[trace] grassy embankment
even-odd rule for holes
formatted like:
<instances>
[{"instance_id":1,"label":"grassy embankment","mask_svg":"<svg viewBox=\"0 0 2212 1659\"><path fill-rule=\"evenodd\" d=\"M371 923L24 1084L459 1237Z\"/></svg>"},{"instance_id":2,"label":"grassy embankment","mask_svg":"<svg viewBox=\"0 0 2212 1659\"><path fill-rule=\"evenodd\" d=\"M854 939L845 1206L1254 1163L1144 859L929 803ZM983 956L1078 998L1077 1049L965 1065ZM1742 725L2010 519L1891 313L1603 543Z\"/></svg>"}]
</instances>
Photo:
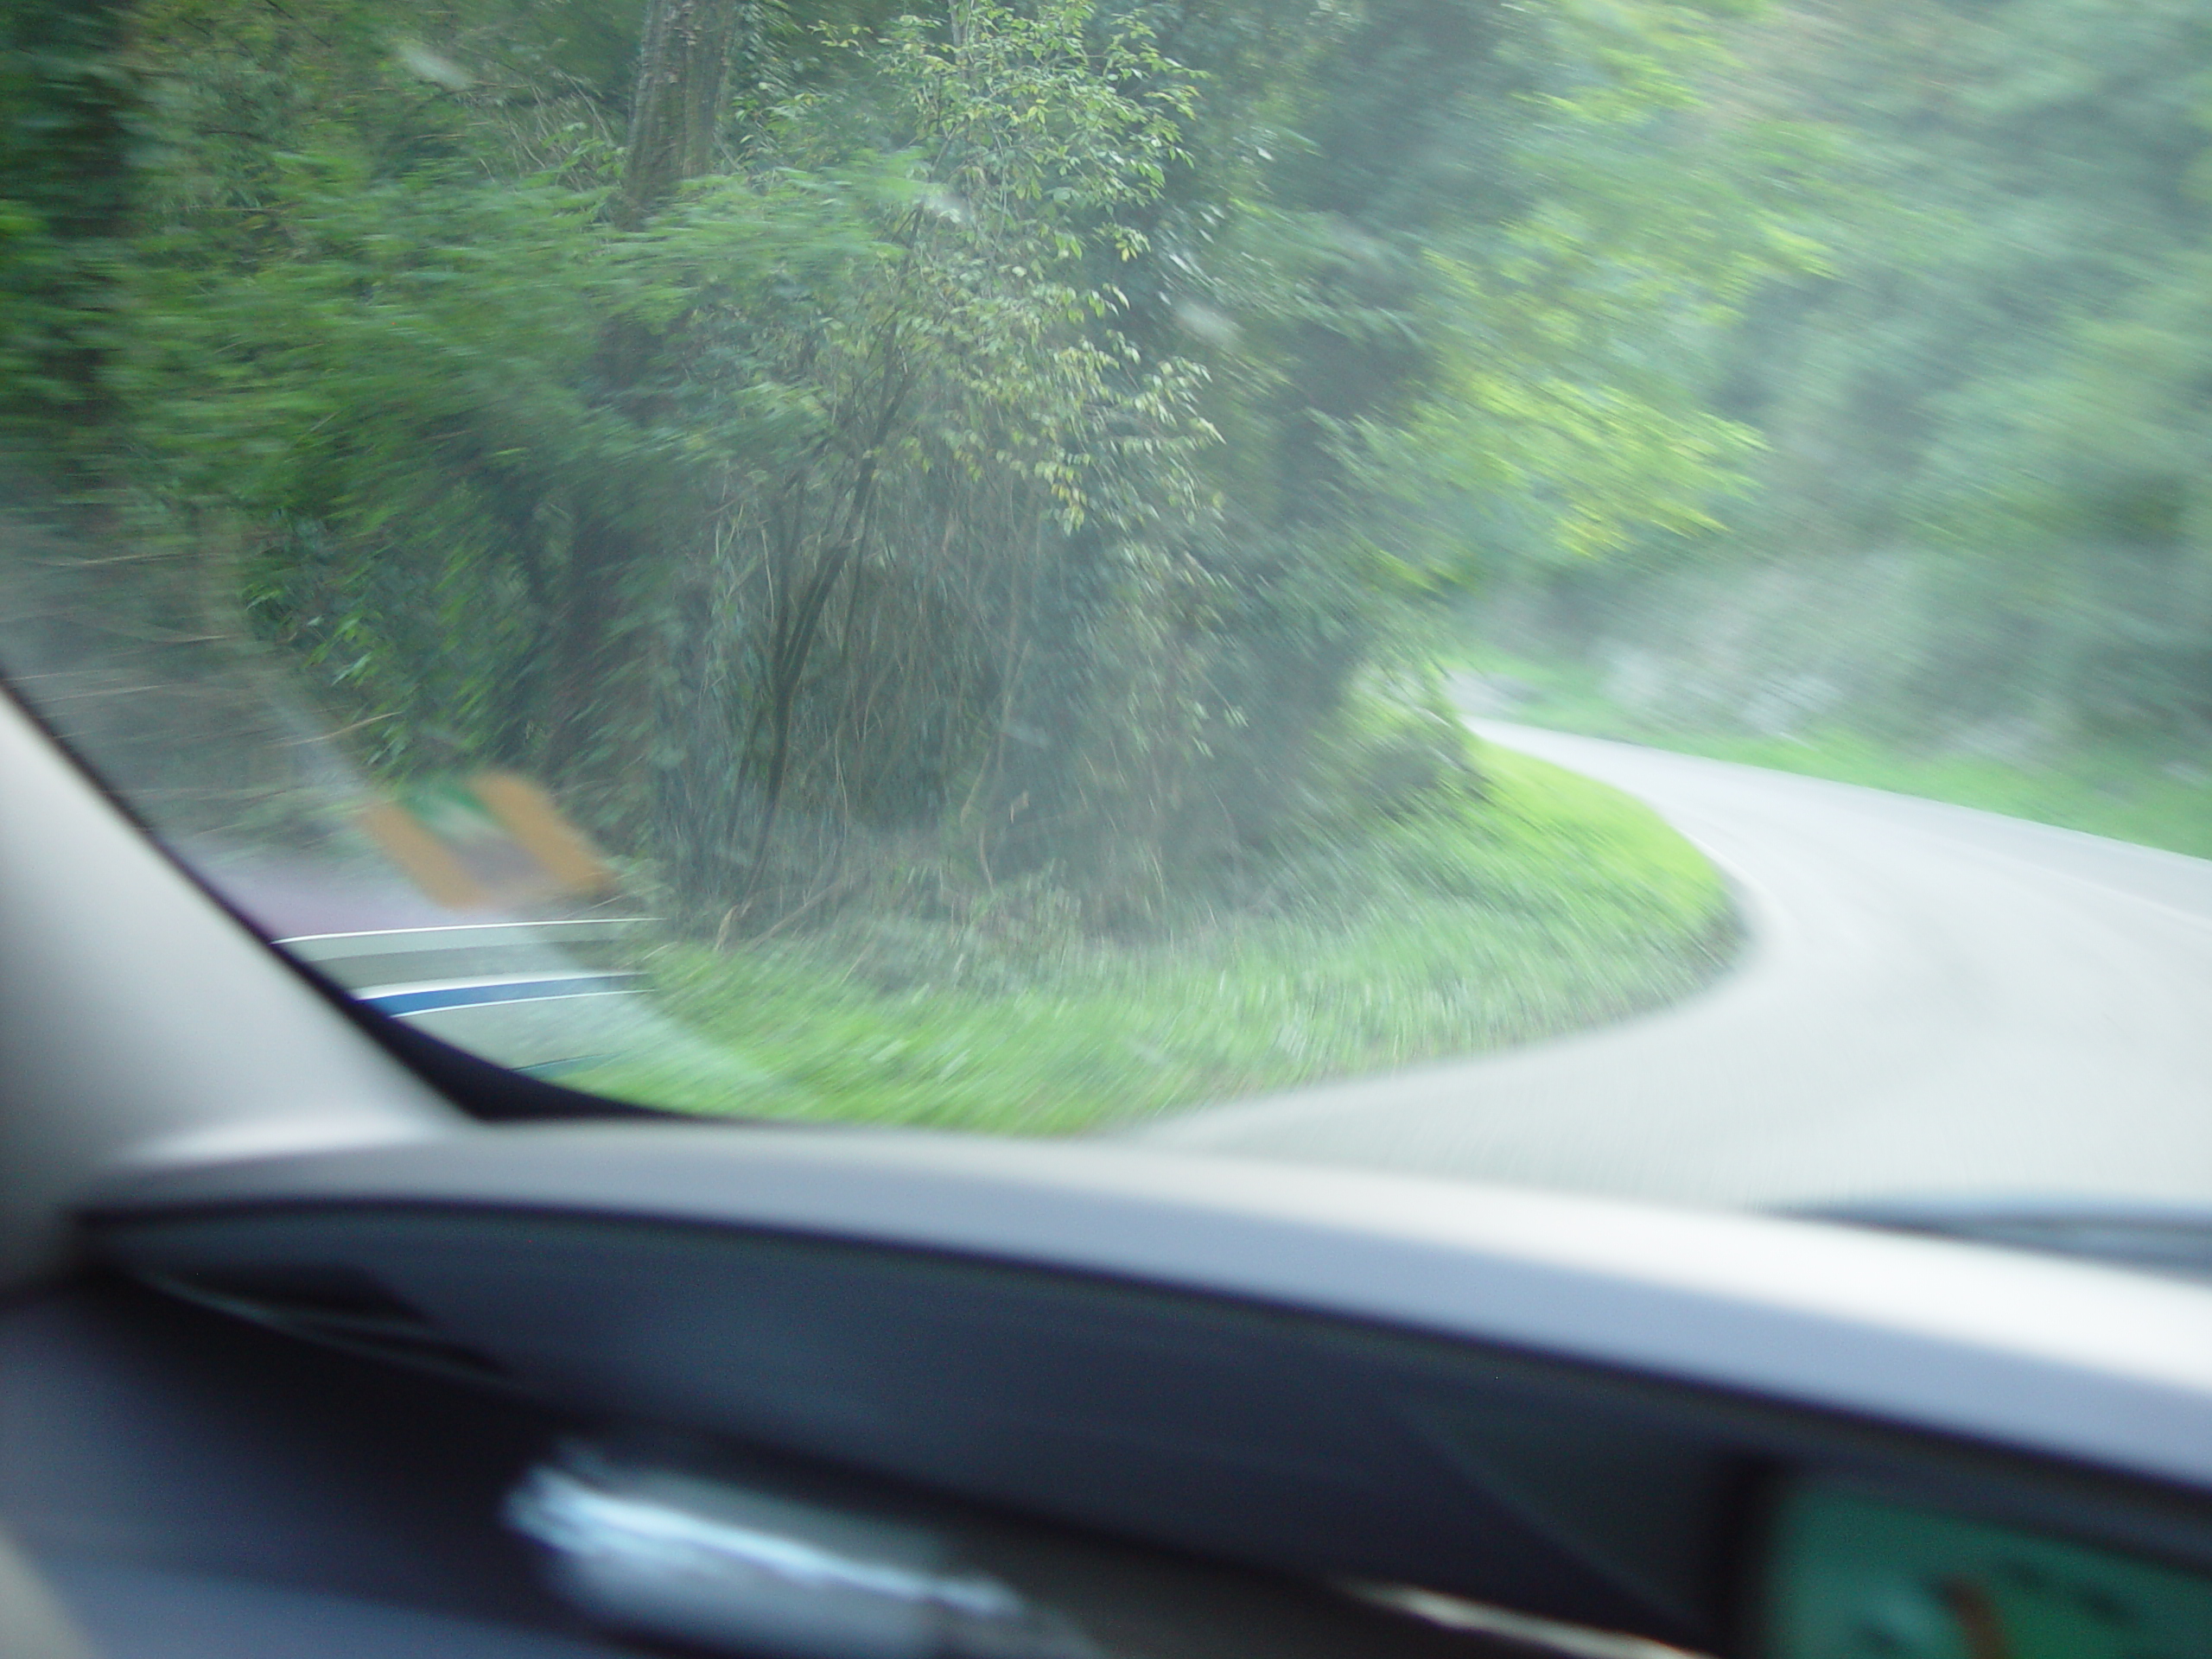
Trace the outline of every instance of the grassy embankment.
<instances>
[{"instance_id":1,"label":"grassy embankment","mask_svg":"<svg viewBox=\"0 0 2212 1659\"><path fill-rule=\"evenodd\" d=\"M2120 743L2056 751L2030 763L1937 751L1916 752L1847 729L1816 729L1785 737L1693 731L1640 719L1605 697L1587 672L1485 653L1470 659L1470 669L1512 679L1531 694L1510 717L1543 727L1636 741L1681 753L1697 754L1965 805L2201 857L2212 857L2212 768Z\"/></svg>"},{"instance_id":2,"label":"grassy embankment","mask_svg":"<svg viewBox=\"0 0 2212 1659\"><path fill-rule=\"evenodd\" d=\"M1609 788L1525 757L1486 747L1476 772L1427 791L1414 811L1363 814L1357 835L1316 833L1281 855L1270 903L1141 943L1109 941L1022 907L1019 896L949 919L864 916L810 938L762 941L725 953L698 944L664 944L647 959L665 1007L704 1040L689 1055L605 1065L566 1079L578 1086L683 1110L1035 1134L1079 1131L1216 1099L1500 1046L1604 1022L1666 1003L1709 980L1733 944L1732 918L1722 884L1705 859L1643 806Z\"/></svg>"}]
</instances>

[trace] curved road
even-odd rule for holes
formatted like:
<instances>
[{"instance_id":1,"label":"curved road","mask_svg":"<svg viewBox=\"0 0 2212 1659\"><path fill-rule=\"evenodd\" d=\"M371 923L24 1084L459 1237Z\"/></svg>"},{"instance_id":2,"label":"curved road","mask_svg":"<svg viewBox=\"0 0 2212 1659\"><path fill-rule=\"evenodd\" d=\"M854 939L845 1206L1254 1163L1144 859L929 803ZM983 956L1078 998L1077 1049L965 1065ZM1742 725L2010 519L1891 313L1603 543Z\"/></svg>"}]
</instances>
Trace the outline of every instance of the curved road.
<instances>
[{"instance_id":1,"label":"curved road","mask_svg":"<svg viewBox=\"0 0 2212 1659\"><path fill-rule=\"evenodd\" d=\"M1752 938L1742 962L1713 988L1676 1007L1605 1030L1491 1056L1200 1110L1139 1132L1151 1144L1465 1176L1680 1201L1760 1205L1914 1195L2088 1196L2203 1201L2212 1192L2212 862L1862 788L1551 732L1477 721L1483 736L1607 781L1646 799L1707 852L1736 883Z\"/></svg>"}]
</instances>

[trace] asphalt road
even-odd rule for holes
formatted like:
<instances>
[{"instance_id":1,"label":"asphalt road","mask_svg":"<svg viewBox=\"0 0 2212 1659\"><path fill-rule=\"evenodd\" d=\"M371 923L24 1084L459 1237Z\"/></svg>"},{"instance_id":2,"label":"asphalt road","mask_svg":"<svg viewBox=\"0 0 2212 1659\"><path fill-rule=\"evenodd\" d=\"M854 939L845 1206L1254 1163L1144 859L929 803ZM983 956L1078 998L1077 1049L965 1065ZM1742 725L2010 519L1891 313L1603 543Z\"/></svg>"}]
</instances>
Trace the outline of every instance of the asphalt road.
<instances>
[{"instance_id":1,"label":"asphalt road","mask_svg":"<svg viewBox=\"0 0 2212 1659\"><path fill-rule=\"evenodd\" d=\"M2212 862L1858 787L1504 724L1478 721L1482 735L1620 786L1649 803L1709 854L1735 883L1751 938L1740 963L1713 987L1674 1008L1601 1032L1364 1081L1206 1109L1141 1130L1145 1141L1188 1149L1448 1174L1681 1202L1767 1205L1919 1195L2212 1199Z\"/></svg>"}]
</instances>

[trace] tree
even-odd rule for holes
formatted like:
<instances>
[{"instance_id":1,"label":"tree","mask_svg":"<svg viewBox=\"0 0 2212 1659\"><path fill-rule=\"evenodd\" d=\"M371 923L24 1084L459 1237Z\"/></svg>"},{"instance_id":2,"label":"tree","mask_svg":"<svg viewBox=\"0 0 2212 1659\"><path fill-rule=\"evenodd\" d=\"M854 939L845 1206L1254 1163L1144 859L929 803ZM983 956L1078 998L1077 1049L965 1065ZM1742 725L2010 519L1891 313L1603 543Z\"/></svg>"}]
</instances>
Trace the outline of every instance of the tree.
<instances>
[{"instance_id":1,"label":"tree","mask_svg":"<svg viewBox=\"0 0 2212 1659\"><path fill-rule=\"evenodd\" d=\"M540 770L612 844L666 881L677 916L727 937L825 916L851 883L925 865L945 883L1051 888L1098 926L1145 925L1229 890L1309 804L1310 766L1371 668L1410 660L1438 599L1495 565L1499 524L1567 558L1703 522L1742 437L1693 397L1700 342L1758 274L1803 260L1772 206L1729 181L1655 190L1669 167L1743 150L1730 131L1690 131L1709 32L1678 7L1637 0L1601 29L1564 3L1502 10L1476 0L1203 0L1137 13L1065 0L960 0L919 16L776 12L760 0L575 0L562 34L518 2L142 0L120 54L146 83L158 143L131 167L120 329L97 378L119 412L109 464L149 534L215 541L261 640L314 675L373 767L397 777L492 762Z\"/></svg>"}]
</instances>

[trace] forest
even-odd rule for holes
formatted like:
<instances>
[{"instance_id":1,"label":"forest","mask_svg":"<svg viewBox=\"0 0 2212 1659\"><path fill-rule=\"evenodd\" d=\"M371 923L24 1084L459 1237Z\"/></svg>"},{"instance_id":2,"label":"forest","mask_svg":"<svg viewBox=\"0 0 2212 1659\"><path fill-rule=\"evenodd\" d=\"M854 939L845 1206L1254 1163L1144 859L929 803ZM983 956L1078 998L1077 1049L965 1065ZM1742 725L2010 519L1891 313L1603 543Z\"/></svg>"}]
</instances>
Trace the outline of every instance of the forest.
<instances>
[{"instance_id":1,"label":"forest","mask_svg":"<svg viewBox=\"0 0 2212 1659\"><path fill-rule=\"evenodd\" d=\"M71 567L71 631L194 651L283 695L380 788L498 768L541 779L666 922L671 980L762 998L860 974L868 995L1047 981L1075 962L1126 1000L1128 954L1171 946L1230 987L1224 951L1284 960L1285 996L1343 1037L1325 1056L1186 1065L1170 1094L1357 1068L1578 1023L1679 992L1725 954L1725 902L1685 847L1467 738L1446 673L1477 641L1603 670L1614 700L1684 725L1765 732L1821 720L1932 744L1971 733L2197 742L2212 712L2212 569L2201 456L2212 269L2204 239L2206 0L20 0L0 26L0 464L17 566ZM304 836L250 760L223 760L221 674L203 678L192 740L142 721L133 784L177 834Z\"/></svg>"},{"instance_id":2,"label":"forest","mask_svg":"<svg viewBox=\"0 0 2212 1659\"><path fill-rule=\"evenodd\" d=\"M1760 442L1725 531L1698 543L1656 541L1608 565L1534 560L1490 593L1472 626L1550 668L1571 664L1559 717L1933 793L2212 854L2212 533L2207 366L2212 343L2212 175L2202 67L2212 43L2212 7L2182 0L1801 0L1768 10L1737 37L1736 94L1750 107L1819 126L1840 168L1815 226L1823 267L1764 284L1707 361L1705 406L1758 432Z\"/></svg>"}]
</instances>

